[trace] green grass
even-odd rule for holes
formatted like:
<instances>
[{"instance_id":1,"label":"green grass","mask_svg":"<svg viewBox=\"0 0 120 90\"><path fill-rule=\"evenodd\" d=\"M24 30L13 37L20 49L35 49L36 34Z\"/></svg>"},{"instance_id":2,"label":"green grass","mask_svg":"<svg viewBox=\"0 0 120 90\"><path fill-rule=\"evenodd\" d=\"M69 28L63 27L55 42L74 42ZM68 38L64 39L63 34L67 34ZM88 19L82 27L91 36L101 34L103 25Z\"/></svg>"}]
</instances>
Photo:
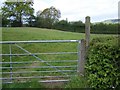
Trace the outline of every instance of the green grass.
<instances>
[{"instance_id":1,"label":"green grass","mask_svg":"<svg viewBox=\"0 0 120 90\"><path fill-rule=\"evenodd\" d=\"M72 77L70 81L63 87L66 88L82 88L80 89L85 88L89 88L86 82L87 79L85 77L81 76L75 76L73 77Z\"/></svg>"},{"instance_id":2,"label":"green grass","mask_svg":"<svg viewBox=\"0 0 120 90\"><path fill-rule=\"evenodd\" d=\"M73 39L78 40L83 39L85 38L85 34L81 33L66 32L62 31L48 29L34 28L29 28L24 27L20 28L2 28L2 40L5 41L19 41L36 40L71 40L69 39L75 40ZM77 43L45 43L41 43L39 44L20 44L20 46L21 46L25 49L32 53L37 53L54 52L77 52ZM62 54L64 55L37 55L43 60L76 60L78 59L77 55L72 54L68 55ZM44 75L48 76L59 75L63 75L60 73L32 73L28 74L15 74L14 77L25 76L39 76ZM23 61L35 61L37 60L33 57L31 56L29 57L25 56L19 57L21 56L15 56L11 58L14 63L15 61L19 62ZM22 67L27 66L44 66L47 64L39 62L41 63L23 64L17 64L13 65L13 67L17 67L22 66ZM13 71L33 71L50 70L55 70L50 68L46 69L30 68L26 69L13 69ZM94 38L105 37L109 37L109 36L113 37L114 35L91 34L91 41ZM55 65L59 66L70 65L77 65L77 63L49 63L54 66ZM12 53L26 53L16 47L15 45L12 45ZM9 46L7 45L3 45L2 48L2 53L8 53L9 55ZM9 61L9 57L4 57L3 55L2 61L5 62ZM6 72L11 71L8 69L2 70L5 72L8 71ZM3 77L8 77L10 76L8 73L7 75L3 75ZM66 68L69 70L73 70L76 68ZM75 87L73 82L71 83L72 87ZM4 65L2 66L11 66L8 64ZM73 74L77 74L75 73L67 73L71 75ZM59 70L65 70L67 69L63 68ZM30 79L26 79L26 81L30 81ZM8 86L10 87L14 87L14 83L12 86ZM71 87L69 85L65 87ZM20 80L14 82L16 82L16 83ZM77 79L73 80L74 81ZM19 88L19 85L18 86Z\"/></svg>"},{"instance_id":3,"label":"green grass","mask_svg":"<svg viewBox=\"0 0 120 90\"><path fill-rule=\"evenodd\" d=\"M27 89L32 88L45 88L42 84L37 82L37 80L36 82L35 80L31 82L21 83L8 84L4 84L3 86L4 90L7 89L5 90L9 90L9 88L16 88L14 89L23 88L29 88Z\"/></svg>"},{"instance_id":4,"label":"green grass","mask_svg":"<svg viewBox=\"0 0 120 90\"><path fill-rule=\"evenodd\" d=\"M21 27L23 28L2 28L2 39L3 41L18 40L62 40L73 39L80 40L78 39L83 39L85 38L85 34L81 33L66 32L57 30L46 29L34 28L29 28L23 27L25 28ZM91 39L95 37L104 37L109 36L113 36L115 35L96 34L91 34Z\"/></svg>"},{"instance_id":5,"label":"green grass","mask_svg":"<svg viewBox=\"0 0 120 90\"><path fill-rule=\"evenodd\" d=\"M81 34L69 32L56 31L56 30L45 29L33 28L3 28L2 32L3 40L45 40L60 39L58 40L63 39L79 39L84 38L84 34Z\"/></svg>"}]
</instances>

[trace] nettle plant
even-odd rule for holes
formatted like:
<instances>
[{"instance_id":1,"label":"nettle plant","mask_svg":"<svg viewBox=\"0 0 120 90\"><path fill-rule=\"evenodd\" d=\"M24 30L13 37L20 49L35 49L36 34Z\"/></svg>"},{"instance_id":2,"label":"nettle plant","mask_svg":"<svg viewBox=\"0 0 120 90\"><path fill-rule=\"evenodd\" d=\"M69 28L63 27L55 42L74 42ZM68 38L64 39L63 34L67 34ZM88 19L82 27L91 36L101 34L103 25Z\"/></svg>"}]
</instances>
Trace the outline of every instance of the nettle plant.
<instances>
[{"instance_id":1,"label":"nettle plant","mask_svg":"<svg viewBox=\"0 0 120 90\"><path fill-rule=\"evenodd\" d=\"M86 73L87 81L90 87L95 88L101 88L105 89L110 88L118 88L120 84L120 53L119 55L120 51L120 46L119 48L117 41L116 43L117 39L118 38L95 38L97 39L93 39L90 45L90 46L87 56L86 70Z\"/></svg>"}]
</instances>

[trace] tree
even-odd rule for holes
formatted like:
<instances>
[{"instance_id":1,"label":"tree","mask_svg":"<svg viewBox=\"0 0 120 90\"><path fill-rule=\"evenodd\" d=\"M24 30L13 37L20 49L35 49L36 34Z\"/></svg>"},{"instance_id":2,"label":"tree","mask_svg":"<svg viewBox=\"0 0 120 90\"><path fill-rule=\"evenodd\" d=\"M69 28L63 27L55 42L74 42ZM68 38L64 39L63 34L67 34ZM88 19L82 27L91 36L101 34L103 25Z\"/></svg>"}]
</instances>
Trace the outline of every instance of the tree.
<instances>
[{"instance_id":1,"label":"tree","mask_svg":"<svg viewBox=\"0 0 120 90\"><path fill-rule=\"evenodd\" d=\"M2 15L0 11L0 28L2 25Z\"/></svg>"},{"instance_id":2,"label":"tree","mask_svg":"<svg viewBox=\"0 0 120 90\"><path fill-rule=\"evenodd\" d=\"M67 20L62 20L54 24L54 28L57 29L65 31L68 31L69 29L70 24L69 23Z\"/></svg>"},{"instance_id":3,"label":"tree","mask_svg":"<svg viewBox=\"0 0 120 90\"><path fill-rule=\"evenodd\" d=\"M75 32L84 32L84 28L85 26L83 22L79 20L80 21L76 21L70 22L72 31Z\"/></svg>"},{"instance_id":4,"label":"tree","mask_svg":"<svg viewBox=\"0 0 120 90\"><path fill-rule=\"evenodd\" d=\"M23 1L25 2L6 2L8 1L4 2L4 4L2 8L1 7L2 13L2 15L5 20L11 20L8 22L12 24L10 25L19 26L21 27L25 21L26 18L30 18L33 14L34 13L34 9L32 8L33 4L33 2L29 2L26 0Z\"/></svg>"},{"instance_id":5,"label":"tree","mask_svg":"<svg viewBox=\"0 0 120 90\"><path fill-rule=\"evenodd\" d=\"M47 28L52 28L53 24L57 22L58 21L59 21L60 16L61 18L61 13L59 9L58 11L55 7L51 6L50 8L47 8L42 11L43 12L39 11L37 14L37 21L38 19L37 23L39 24L39 22L41 26Z\"/></svg>"},{"instance_id":6,"label":"tree","mask_svg":"<svg viewBox=\"0 0 120 90\"><path fill-rule=\"evenodd\" d=\"M31 27L35 27L36 19L37 18L33 15L26 20L28 22L28 26Z\"/></svg>"},{"instance_id":7,"label":"tree","mask_svg":"<svg viewBox=\"0 0 120 90\"><path fill-rule=\"evenodd\" d=\"M80 21L76 21L68 22L67 18L66 20L62 20L54 24L54 28L57 29L65 31L78 32L82 32L83 34L85 27L84 29L85 25L82 21L78 20Z\"/></svg>"}]
</instances>

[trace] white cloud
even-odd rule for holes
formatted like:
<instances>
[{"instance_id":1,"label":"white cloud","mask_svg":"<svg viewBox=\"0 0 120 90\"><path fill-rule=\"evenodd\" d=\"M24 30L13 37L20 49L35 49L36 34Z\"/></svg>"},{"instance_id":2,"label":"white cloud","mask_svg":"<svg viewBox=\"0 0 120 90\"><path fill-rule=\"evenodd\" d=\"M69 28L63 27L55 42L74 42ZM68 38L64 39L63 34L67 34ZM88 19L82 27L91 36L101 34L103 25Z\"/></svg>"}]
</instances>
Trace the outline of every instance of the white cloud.
<instances>
[{"instance_id":1,"label":"white cloud","mask_svg":"<svg viewBox=\"0 0 120 90\"><path fill-rule=\"evenodd\" d=\"M34 7L36 11L46 9L44 8L49 7L49 5L42 0L34 0Z\"/></svg>"},{"instance_id":2,"label":"white cloud","mask_svg":"<svg viewBox=\"0 0 120 90\"><path fill-rule=\"evenodd\" d=\"M33 6L35 10L35 12L40 11L38 10L43 10L48 7L53 6L60 10L62 15L61 19L66 19L67 17L69 21L80 20L84 21L84 19L86 16L90 16L92 21L94 22L97 21L101 21L107 19L113 18L117 18L118 16L118 3L120 0L33 0L34 2L34 6ZM6 0L0 0L0 6L2 5L1 3Z\"/></svg>"},{"instance_id":3,"label":"white cloud","mask_svg":"<svg viewBox=\"0 0 120 90\"><path fill-rule=\"evenodd\" d=\"M110 18L108 17L112 18L111 14L112 15L114 15L113 17L114 19L114 17L117 18L118 8L118 1L120 0L34 0L36 4L36 2L38 3L39 1L39 8L40 6L42 7L38 9L42 9L42 10L46 8L51 6L55 6L58 10L59 8L62 14L62 18L60 19L64 19L68 18L68 20L80 20L80 19L84 20L84 17L89 15L90 16L91 16L93 20L91 21L98 21L96 17L103 17L103 19L106 17ZM36 9L36 6L35 7ZM101 19L102 21L102 18Z\"/></svg>"}]
</instances>

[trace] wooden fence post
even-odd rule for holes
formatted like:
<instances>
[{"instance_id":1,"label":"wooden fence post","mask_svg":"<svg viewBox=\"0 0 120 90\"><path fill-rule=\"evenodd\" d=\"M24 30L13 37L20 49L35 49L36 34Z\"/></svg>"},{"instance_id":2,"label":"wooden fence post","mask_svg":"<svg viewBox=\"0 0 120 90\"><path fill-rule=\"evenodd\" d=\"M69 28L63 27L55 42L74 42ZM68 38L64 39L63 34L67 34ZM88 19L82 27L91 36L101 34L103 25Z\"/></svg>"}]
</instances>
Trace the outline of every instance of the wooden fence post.
<instances>
[{"instance_id":1,"label":"wooden fence post","mask_svg":"<svg viewBox=\"0 0 120 90\"><path fill-rule=\"evenodd\" d=\"M85 69L84 71L85 61L85 40L83 38L79 43L79 53L78 66L78 75L80 75L84 76L84 73Z\"/></svg>"},{"instance_id":2,"label":"wooden fence post","mask_svg":"<svg viewBox=\"0 0 120 90\"><path fill-rule=\"evenodd\" d=\"M88 47L90 42L90 17L88 15L85 19L85 34L86 46L86 51Z\"/></svg>"},{"instance_id":3,"label":"wooden fence post","mask_svg":"<svg viewBox=\"0 0 120 90\"><path fill-rule=\"evenodd\" d=\"M80 43L79 41L79 51L80 49L78 56L79 54L78 65L78 75L80 75L84 76L85 69L85 65L86 59L85 61L86 57L86 53L88 49L90 41L90 18L88 15L85 19L85 41L83 38Z\"/></svg>"}]
</instances>

